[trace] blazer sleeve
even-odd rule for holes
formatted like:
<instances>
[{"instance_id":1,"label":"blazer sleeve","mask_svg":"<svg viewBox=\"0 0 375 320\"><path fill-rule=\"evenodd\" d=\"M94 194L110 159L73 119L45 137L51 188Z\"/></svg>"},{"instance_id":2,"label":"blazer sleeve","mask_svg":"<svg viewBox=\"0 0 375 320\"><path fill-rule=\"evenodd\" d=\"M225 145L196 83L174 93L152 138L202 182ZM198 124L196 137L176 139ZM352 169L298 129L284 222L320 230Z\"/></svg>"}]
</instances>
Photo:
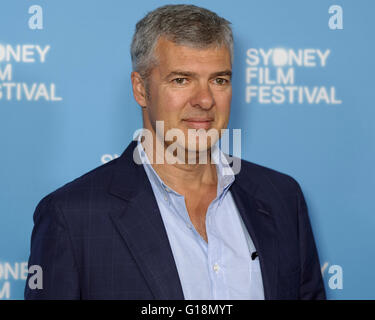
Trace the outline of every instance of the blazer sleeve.
<instances>
[{"instance_id":1,"label":"blazer sleeve","mask_svg":"<svg viewBox=\"0 0 375 320\"><path fill-rule=\"evenodd\" d=\"M298 219L298 225L300 245L301 272L300 289L300 299L306 300L317 299L321 300L326 299L326 296L321 272L319 259L308 215L308 212L305 200L301 189L298 183L297 184Z\"/></svg>"},{"instance_id":2,"label":"blazer sleeve","mask_svg":"<svg viewBox=\"0 0 375 320\"><path fill-rule=\"evenodd\" d=\"M37 207L34 214L34 226L31 238L31 248L28 266L39 265L42 270L42 288L31 289L29 285L29 281L32 274L29 274L27 279L24 293L25 299L80 299L79 279L79 275L73 252L72 244L64 218L63 214L54 203L53 198L50 194L40 202Z\"/></svg>"}]
</instances>

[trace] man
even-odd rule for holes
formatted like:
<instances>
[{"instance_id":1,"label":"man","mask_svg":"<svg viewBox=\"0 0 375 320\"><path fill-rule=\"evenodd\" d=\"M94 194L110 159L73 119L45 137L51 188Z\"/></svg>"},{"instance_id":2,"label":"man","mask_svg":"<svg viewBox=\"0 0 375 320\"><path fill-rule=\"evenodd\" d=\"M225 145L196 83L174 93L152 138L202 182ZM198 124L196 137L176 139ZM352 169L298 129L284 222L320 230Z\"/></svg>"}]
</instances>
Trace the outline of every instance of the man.
<instances>
[{"instance_id":1,"label":"man","mask_svg":"<svg viewBox=\"0 0 375 320\"><path fill-rule=\"evenodd\" d=\"M43 289L25 288L25 298L30 299L324 299L325 295L317 253L302 192L296 181L289 176L243 160L238 175L231 171L228 159L217 146L218 136L212 135L203 143L207 131L220 133L228 124L232 91L231 76L233 53L233 37L228 21L205 9L188 5L170 5L156 9L138 22L131 49L133 66L131 77L134 97L142 108L143 130L136 141L132 142L120 157L92 171L55 191L40 202L35 212L29 265L37 264L43 268ZM194 139L183 139L196 130ZM173 132L173 138L166 136Z\"/></svg>"}]
</instances>

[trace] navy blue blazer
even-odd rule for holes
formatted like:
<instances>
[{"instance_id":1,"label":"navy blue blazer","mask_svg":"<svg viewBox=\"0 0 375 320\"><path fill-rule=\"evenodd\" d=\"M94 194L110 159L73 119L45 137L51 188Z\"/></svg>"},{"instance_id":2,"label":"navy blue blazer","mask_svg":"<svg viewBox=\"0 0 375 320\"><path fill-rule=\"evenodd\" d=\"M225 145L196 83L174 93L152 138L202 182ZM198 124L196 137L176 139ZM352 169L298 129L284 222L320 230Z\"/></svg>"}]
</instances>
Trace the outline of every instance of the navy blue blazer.
<instances>
[{"instance_id":1,"label":"navy blue blazer","mask_svg":"<svg viewBox=\"0 0 375 320\"><path fill-rule=\"evenodd\" d=\"M53 192L41 200L35 211L29 265L41 265L43 272L43 289L30 289L26 280L25 299L184 299L183 293L174 259L163 222L152 189L142 165L137 165L132 158L136 142L131 142L120 157L99 167ZM273 170L242 160L241 170L230 189L243 220L258 252L266 299L326 299L318 256L303 195L298 184L293 178Z\"/></svg>"}]
</instances>

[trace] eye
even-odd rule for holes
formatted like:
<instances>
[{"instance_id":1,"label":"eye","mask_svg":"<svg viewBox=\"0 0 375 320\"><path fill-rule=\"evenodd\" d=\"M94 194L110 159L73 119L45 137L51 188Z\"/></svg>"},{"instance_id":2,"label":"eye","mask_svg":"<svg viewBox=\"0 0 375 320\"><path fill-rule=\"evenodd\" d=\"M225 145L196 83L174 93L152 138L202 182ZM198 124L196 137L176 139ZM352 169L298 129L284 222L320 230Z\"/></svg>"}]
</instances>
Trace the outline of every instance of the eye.
<instances>
[{"instance_id":1,"label":"eye","mask_svg":"<svg viewBox=\"0 0 375 320\"><path fill-rule=\"evenodd\" d=\"M187 78L176 78L171 81L174 83L180 85L186 84L188 80Z\"/></svg>"},{"instance_id":2,"label":"eye","mask_svg":"<svg viewBox=\"0 0 375 320\"><path fill-rule=\"evenodd\" d=\"M229 80L228 80L224 78L215 78L214 81L215 84L220 85L225 85L229 83Z\"/></svg>"}]
</instances>

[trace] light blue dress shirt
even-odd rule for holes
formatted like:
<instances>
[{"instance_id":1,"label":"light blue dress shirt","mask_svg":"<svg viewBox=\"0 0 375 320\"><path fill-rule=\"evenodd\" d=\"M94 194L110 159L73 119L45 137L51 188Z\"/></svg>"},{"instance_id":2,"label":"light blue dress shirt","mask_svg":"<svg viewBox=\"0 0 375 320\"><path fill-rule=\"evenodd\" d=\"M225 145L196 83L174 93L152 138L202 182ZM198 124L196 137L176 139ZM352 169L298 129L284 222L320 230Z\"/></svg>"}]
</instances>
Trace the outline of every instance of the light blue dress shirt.
<instances>
[{"instance_id":1,"label":"light blue dress shirt","mask_svg":"<svg viewBox=\"0 0 375 320\"><path fill-rule=\"evenodd\" d=\"M217 196L208 207L206 218L206 230L208 241L206 242L195 229L190 219L185 203L184 197L166 185L154 170L141 144L138 139L138 150L143 165L154 192L171 247L178 272L185 300L199 299L218 300L235 299L264 299L264 292L259 262L259 258L252 260L251 255L256 249L245 227L229 190L230 185L234 182L235 177L223 154L217 146L213 148L212 156L216 164L218 181L217 190Z\"/></svg>"}]
</instances>

